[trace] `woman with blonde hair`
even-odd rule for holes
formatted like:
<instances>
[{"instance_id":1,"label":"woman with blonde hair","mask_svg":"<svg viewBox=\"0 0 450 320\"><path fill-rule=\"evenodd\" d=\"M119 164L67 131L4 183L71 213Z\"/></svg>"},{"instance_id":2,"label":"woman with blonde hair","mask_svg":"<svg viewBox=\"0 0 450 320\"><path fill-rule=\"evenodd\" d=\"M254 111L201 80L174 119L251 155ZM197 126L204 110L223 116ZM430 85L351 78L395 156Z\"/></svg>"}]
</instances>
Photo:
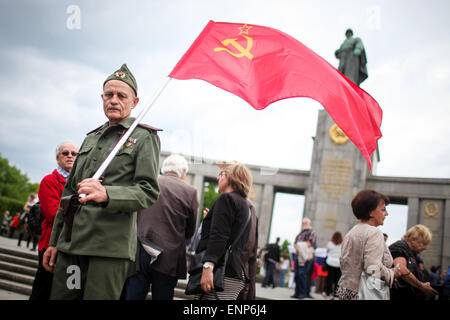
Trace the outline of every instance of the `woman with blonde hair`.
<instances>
[{"instance_id":1,"label":"woman with blonde hair","mask_svg":"<svg viewBox=\"0 0 450 320\"><path fill-rule=\"evenodd\" d=\"M252 175L250 171L244 164L234 161L233 162L218 164L221 170L217 179L220 195L204 218L202 226L201 236L196 253L206 250L203 260L203 269L200 283L204 294L197 295L195 299L205 299L236 300L239 293L243 289L248 276L241 260L241 252L247 241L251 225L248 221L249 213L249 207L246 199L252 185ZM233 247L225 267L224 291L214 292L214 271L215 266L223 264L223 259L228 246L236 241Z\"/></svg>"},{"instance_id":2,"label":"woman with blonde hair","mask_svg":"<svg viewBox=\"0 0 450 320\"><path fill-rule=\"evenodd\" d=\"M389 249L394 259L394 264L407 268L407 272L403 273L391 290L391 300L422 300L429 296L437 294L437 291L432 288L429 282L424 282L424 278L417 261L417 255L421 252L425 250L432 240L432 235L429 229L423 225L419 224L410 228L402 239L390 245Z\"/></svg>"}]
</instances>

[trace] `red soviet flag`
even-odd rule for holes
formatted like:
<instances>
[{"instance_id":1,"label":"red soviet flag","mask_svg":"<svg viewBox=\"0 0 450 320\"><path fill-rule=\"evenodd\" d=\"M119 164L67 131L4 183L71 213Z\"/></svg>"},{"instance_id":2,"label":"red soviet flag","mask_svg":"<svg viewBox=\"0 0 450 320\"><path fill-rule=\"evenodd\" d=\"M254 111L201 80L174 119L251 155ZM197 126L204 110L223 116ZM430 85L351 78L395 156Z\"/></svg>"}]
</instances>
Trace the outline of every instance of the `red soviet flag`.
<instances>
[{"instance_id":1,"label":"red soviet flag","mask_svg":"<svg viewBox=\"0 0 450 320\"><path fill-rule=\"evenodd\" d=\"M169 77L182 80L189 79L201 79L241 97L256 109L260 110L279 100L294 97L308 97L320 102L336 123L363 154L371 168L370 156L376 149L378 140L382 135L380 129L382 118L382 111L377 102L366 92L356 85L321 57L295 39L284 33L274 29L261 26L210 21L169 75Z\"/></svg>"}]
</instances>

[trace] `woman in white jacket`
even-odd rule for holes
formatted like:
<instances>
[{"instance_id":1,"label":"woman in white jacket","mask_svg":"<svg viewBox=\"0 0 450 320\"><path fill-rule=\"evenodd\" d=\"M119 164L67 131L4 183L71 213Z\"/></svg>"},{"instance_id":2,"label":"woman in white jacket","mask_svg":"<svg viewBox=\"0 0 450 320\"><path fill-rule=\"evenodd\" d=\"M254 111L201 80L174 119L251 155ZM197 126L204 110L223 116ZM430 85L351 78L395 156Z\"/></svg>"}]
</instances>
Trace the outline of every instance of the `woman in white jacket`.
<instances>
[{"instance_id":1,"label":"woman in white jacket","mask_svg":"<svg viewBox=\"0 0 450 320\"><path fill-rule=\"evenodd\" d=\"M325 283L325 294L329 297L334 294L337 287L338 282L341 276L340 262L339 261L341 253L341 248L343 240L342 234L337 230L332 236L331 241L328 242L327 247L326 269L328 274Z\"/></svg>"},{"instance_id":2,"label":"woman in white jacket","mask_svg":"<svg viewBox=\"0 0 450 320\"><path fill-rule=\"evenodd\" d=\"M389 289L392 285L395 278L408 272L406 267L398 265L394 268L392 255L387 247L382 233L377 227L383 225L385 219L388 214L386 208L389 203L389 198L384 195L373 190L363 190L357 193L351 203L353 213L359 222L345 235L341 251L340 264L342 275L339 281L338 286L337 295L340 300L354 300L358 299L358 293L361 275L363 270L366 274L378 279L387 287L388 298L389 300Z\"/></svg>"}]
</instances>

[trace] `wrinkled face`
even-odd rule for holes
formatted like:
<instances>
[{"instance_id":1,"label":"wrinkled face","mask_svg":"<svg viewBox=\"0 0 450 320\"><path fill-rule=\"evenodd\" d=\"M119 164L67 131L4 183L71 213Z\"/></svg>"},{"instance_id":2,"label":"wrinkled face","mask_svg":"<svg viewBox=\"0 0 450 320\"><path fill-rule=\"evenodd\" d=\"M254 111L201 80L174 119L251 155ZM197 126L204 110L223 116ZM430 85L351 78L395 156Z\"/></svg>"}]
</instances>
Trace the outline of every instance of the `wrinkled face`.
<instances>
[{"instance_id":1,"label":"wrinkled face","mask_svg":"<svg viewBox=\"0 0 450 320\"><path fill-rule=\"evenodd\" d=\"M131 115L131 111L137 104L139 100L135 95L133 89L129 85L122 81L118 80L109 80L104 86L104 91L101 96L103 100L103 106L104 112L106 116L109 120L109 124L112 125L117 124Z\"/></svg>"},{"instance_id":2,"label":"wrinkled face","mask_svg":"<svg viewBox=\"0 0 450 320\"><path fill-rule=\"evenodd\" d=\"M228 186L228 180L226 176L225 171L221 170L217 178L218 182L218 184L219 190L218 190L220 194L224 193L226 189Z\"/></svg>"},{"instance_id":3,"label":"wrinkled face","mask_svg":"<svg viewBox=\"0 0 450 320\"><path fill-rule=\"evenodd\" d=\"M374 223L375 226L383 225L384 224L384 220L388 213L386 209L385 201L381 199L376 209L371 212L370 215L371 218Z\"/></svg>"},{"instance_id":4,"label":"wrinkled face","mask_svg":"<svg viewBox=\"0 0 450 320\"><path fill-rule=\"evenodd\" d=\"M70 143L65 143L59 148L59 152L56 158L58 165L65 170L69 172L70 172L75 160L78 150L78 148L74 145Z\"/></svg>"},{"instance_id":5,"label":"wrinkled face","mask_svg":"<svg viewBox=\"0 0 450 320\"><path fill-rule=\"evenodd\" d=\"M425 250L426 250L427 246L427 245L420 241L414 238L408 241L408 243L412 251L416 253L420 253Z\"/></svg>"}]
</instances>

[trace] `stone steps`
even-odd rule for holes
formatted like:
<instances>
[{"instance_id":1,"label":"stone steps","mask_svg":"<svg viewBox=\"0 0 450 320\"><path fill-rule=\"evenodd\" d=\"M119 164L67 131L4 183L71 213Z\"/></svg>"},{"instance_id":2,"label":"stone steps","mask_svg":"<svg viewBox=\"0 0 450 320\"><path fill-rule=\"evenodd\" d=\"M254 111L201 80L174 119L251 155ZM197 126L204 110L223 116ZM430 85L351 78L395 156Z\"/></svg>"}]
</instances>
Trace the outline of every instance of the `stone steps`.
<instances>
[{"instance_id":1,"label":"stone steps","mask_svg":"<svg viewBox=\"0 0 450 320\"><path fill-rule=\"evenodd\" d=\"M36 252L25 252L20 250L16 250L0 246L0 254L11 255L15 257L19 257L27 259L32 260L38 261L38 256Z\"/></svg>"},{"instance_id":2,"label":"stone steps","mask_svg":"<svg viewBox=\"0 0 450 320\"><path fill-rule=\"evenodd\" d=\"M34 281L34 277L32 276L24 275L13 272L6 271L4 270L0 270L0 279L9 280L9 281L13 281L20 284L28 285L32 286Z\"/></svg>"},{"instance_id":3,"label":"stone steps","mask_svg":"<svg viewBox=\"0 0 450 320\"><path fill-rule=\"evenodd\" d=\"M0 261L0 270L3 270L19 274L20 275L26 275L33 276L34 278L37 268L29 267L7 262Z\"/></svg>"},{"instance_id":4,"label":"stone steps","mask_svg":"<svg viewBox=\"0 0 450 320\"><path fill-rule=\"evenodd\" d=\"M32 268L37 269L38 265L38 261L37 260L33 260L26 258L17 257L13 255L0 253L0 261L18 265Z\"/></svg>"},{"instance_id":5,"label":"stone steps","mask_svg":"<svg viewBox=\"0 0 450 320\"><path fill-rule=\"evenodd\" d=\"M22 284L15 281L6 280L0 277L0 289L13 292L16 293L22 294L26 296L30 296L31 295L32 287L31 285Z\"/></svg>"},{"instance_id":6,"label":"stone steps","mask_svg":"<svg viewBox=\"0 0 450 320\"><path fill-rule=\"evenodd\" d=\"M1 289L28 296L31 294L32 286L37 269L38 263L38 258L37 253L28 252L18 249L16 250L0 246L0 289ZM187 284L187 280L179 280L174 292L174 300L194 300L194 295L185 295L185 289ZM151 292L149 292L146 299L151 300ZM257 300L262 300L267 299L262 297L256 297Z\"/></svg>"},{"instance_id":7,"label":"stone steps","mask_svg":"<svg viewBox=\"0 0 450 320\"><path fill-rule=\"evenodd\" d=\"M37 269L38 265L38 256L36 252L28 252L18 249L16 250L0 246L0 289L20 294L27 296L31 296L32 287Z\"/></svg>"},{"instance_id":8,"label":"stone steps","mask_svg":"<svg viewBox=\"0 0 450 320\"><path fill-rule=\"evenodd\" d=\"M0 245L0 289L28 296L31 295L32 287L37 269L38 265L38 257L36 253L29 252L2 247ZM194 296L187 296L184 292L187 283L179 281L174 293L174 299L179 300L192 300ZM149 292L146 299L151 301L151 292Z\"/></svg>"}]
</instances>

